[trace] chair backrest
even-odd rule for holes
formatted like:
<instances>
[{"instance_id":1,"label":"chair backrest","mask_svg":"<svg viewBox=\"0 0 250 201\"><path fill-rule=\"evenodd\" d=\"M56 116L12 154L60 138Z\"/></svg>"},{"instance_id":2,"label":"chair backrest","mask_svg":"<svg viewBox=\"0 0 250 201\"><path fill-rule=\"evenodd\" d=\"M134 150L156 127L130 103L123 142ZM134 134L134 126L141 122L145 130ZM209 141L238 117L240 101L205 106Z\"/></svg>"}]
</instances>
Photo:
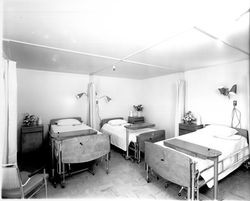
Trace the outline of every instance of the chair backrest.
<instances>
[{"instance_id":1,"label":"chair backrest","mask_svg":"<svg viewBox=\"0 0 250 201\"><path fill-rule=\"evenodd\" d=\"M21 179L18 167L16 165L12 164L2 165L2 189L5 190L17 189L17 188L21 189L22 185Z\"/></svg>"}]
</instances>

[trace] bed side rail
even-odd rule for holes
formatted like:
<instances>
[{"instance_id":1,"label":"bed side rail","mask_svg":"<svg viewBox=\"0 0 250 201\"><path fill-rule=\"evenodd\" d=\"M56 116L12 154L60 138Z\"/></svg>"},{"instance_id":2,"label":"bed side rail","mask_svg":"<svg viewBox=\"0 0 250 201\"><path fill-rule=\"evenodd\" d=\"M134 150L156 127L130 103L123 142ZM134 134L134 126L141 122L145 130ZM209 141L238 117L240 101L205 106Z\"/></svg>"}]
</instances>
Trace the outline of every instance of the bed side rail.
<instances>
[{"instance_id":1,"label":"bed side rail","mask_svg":"<svg viewBox=\"0 0 250 201\"><path fill-rule=\"evenodd\" d=\"M160 145L149 142L145 142L145 163L158 174L165 179L177 184L181 186L190 187L192 178L192 173L191 166L192 162L190 158L184 154L176 151L170 148L161 146Z\"/></svg>"},{"instance_id":2,"label":"bed side rail","mask_svg":"<svg viewBox=\"0 0 250 201\"><path fill-rule=\"evenodd\" d=\"M101 157L109 153L110 151L110 140L109 135L105 134L99 134L97 135L93 135L78 137L67 139L62 141L61 149L62 157L62 162L65 163L78 163L91 161Z\"/></svg>"}]
</instances>

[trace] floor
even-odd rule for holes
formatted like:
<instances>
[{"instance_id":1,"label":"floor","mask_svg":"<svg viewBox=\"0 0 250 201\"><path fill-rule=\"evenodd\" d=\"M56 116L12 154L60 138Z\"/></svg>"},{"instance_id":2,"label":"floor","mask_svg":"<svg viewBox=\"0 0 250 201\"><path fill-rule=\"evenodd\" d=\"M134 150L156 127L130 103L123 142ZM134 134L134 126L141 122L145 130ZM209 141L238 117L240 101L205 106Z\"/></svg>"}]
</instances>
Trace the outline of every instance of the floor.
<instances>
[{"instance_id":1,"label":"floor","mask_svg":"<svg viewBox=\"0 0 250 201\"><path fill-rule=\"evenodd\" d=\"M99 161L98 166L95 166L95 174L94 176L87 172L76 174L71 177L66 178L66 188L61 188L59 184L55 189L49 181L48 186L48 198L102 198L107 199L111 198L118 199L130 198L137 199L146 199L185 200L185 190L180 197L178 196L178 192L181 187L171 183L166 189L165 186L165 181L159 177L158 181L155 175L151 182L147 183L145 179L144 163L142 161L140 164L134 163L125 160L120 153L113 151L111 152L110 173L107 175L105 171L105 163L100 161ZM218 183L219 185L219 199L228 200L250 200L250 170L246 170L243 166ZM200 200L213 199L213 190L206 187L201 189ZM44 191L38 194L36 198L44 198Z\"/></svg>"}]
</instances>

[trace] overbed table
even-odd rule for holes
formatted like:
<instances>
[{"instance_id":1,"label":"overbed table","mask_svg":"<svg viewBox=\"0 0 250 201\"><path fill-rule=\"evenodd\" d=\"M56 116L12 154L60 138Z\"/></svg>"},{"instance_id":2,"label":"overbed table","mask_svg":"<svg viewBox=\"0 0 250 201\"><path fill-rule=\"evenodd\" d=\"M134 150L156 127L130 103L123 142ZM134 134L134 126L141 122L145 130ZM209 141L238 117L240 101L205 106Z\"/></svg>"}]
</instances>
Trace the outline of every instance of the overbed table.
<instances>
[{"instance_id":1,"label":"overbed table","mask_svg":"<svg viewBox=\"0 0 250 201\"><path fill-rule=\"evenodd\" d=\"M214 200L217 200L218 194L218 159L221 154L222 154L220 151L212 149L185 141L179 139L173 138L174 139L165 140L164 143L165 146L172 148L176 150L192 156L195 157L203 159L206 159L214 161ZM192 200L194 197L194 191L192 188Z\"/></svg>"},{"instance_id":2,"label":"overbed table","mask_svg":"<svg viewBox=\"0 0 250 201\"><path fill-rule=\"evenodd\" d=\"M149 123L136 123L138 124L133 124L125 126L124 126L126 129L126 145L127 149L125 158L127 159L131 158L129 156L129 131L132 130L136 130L146 128L150 128L155 126L155 124Z\"/></svg>"},{"instance_id":3,"label":"overbed table","mask_svg":"<svg viewBox=\"0 0 250 201\"><path fill-rule=\"evenodd\" d=\"M56 133L50 133L51 149L51 169L52 177L51 179L54 186L56 186L55 177L55 162L58 168L58 172L57 172L60 176L60 180L61 186L64 187L64 179L65 173L64 166L62 163L62 158L61 147L62 141L71 138L85 136L93 135L97 135L97 131L92 129L87 129L85 130L75 131L73 135L72 132ZM55 145L56 141L57 142L59 143L58 154L58 160L55 161ZM63 175L63 178L61 178L62 177Z\"/></svg>"}]
</instances>

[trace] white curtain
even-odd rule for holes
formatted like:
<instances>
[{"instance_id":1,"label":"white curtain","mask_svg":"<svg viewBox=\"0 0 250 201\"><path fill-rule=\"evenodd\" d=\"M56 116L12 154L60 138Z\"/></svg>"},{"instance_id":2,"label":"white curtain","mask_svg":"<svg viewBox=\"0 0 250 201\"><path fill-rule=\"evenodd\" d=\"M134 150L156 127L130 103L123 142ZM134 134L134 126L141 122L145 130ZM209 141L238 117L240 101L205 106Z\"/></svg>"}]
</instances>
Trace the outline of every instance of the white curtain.
<instances>
[{"instance_id":1,"label":"white curtain","mask_svg":"<svg viewBox=\"0 0 250 201\"><path fill-rule=\"evenodd\" d=\"M89 126L90 126L95 129L97 129L96 114L96 97L95 86L93 82L90 82L88 86L88 92L89 108L89 119L88 117L89 122Z\"/></svg>"},{"instance_id":2,"label":"white curtain","mask_svg":"<svg viewBox=\"0 0 250 201\"><path fill-rule=\"evenodd\" d=\"M2 145L3 153L2 163L6 164L7 163L17 163L17 86L16 67L16 63L12 61L3 59L1 70L0 92L1 100L1 106L0 104L1 110L1 126L0 130L3 135Z\"/></svg>"},{"instance_id":3,"label":"white curtain","mask_svg":"<svg viewBox=\"0 0 250 201\"><path fill-rule=\"evenodd\" d=\"M184 80L178 80L176 84L177 88L176 105L175 122L175 136L179 136L179 123L180 123L183 116L184 116L185 110L186 87L185 82Z\"/></svg>"}]
</instances>

